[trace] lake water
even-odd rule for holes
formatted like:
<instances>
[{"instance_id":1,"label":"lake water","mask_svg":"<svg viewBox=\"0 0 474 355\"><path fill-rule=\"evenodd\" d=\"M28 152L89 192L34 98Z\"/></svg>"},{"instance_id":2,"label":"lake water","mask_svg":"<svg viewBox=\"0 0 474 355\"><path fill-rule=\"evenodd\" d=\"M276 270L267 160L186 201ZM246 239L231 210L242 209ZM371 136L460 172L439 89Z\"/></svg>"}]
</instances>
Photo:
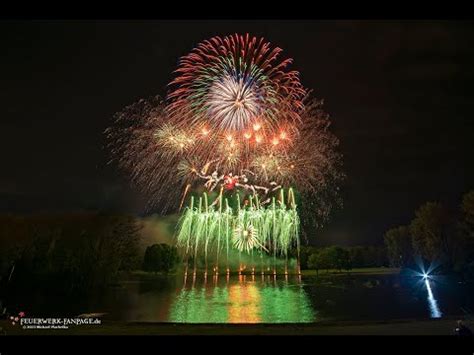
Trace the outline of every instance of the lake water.
<instances>
[{"instance_id":1,"label":"lake water","mask_svg":"<svg viewBox=\"0 0 474 355\"><path fill-rule=\"evenodd\" d=\"M91 299L81 309L85 312L107 312L106 318L118 320L150 322L216 323L299 323L335 320L383 320L417 318L438 318L448 316L461 315L473 308L474 286L438 276L430 281L399 275L361 275L326 277L268 276L252 275L227 277L223 274L216 278L211 275L204 279L203 275L197 275L196 279L175 276L163 277L158 276L150 280L130 279L111 289L97 300Z\"/></svg>"}]
</instances>

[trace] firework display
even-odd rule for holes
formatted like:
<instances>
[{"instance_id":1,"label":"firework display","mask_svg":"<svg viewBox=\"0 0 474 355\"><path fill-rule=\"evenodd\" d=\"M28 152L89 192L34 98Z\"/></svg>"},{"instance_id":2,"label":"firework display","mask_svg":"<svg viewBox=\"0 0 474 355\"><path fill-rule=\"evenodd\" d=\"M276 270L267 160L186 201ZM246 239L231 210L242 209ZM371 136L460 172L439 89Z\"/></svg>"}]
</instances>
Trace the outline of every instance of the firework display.
<instances>
[{"instance_id":1,"label":"firework display","mask_svg":"<svg viewBox=\"0 0 474 355\"><path fill-rule=\"evenodd\" d=\"M289 69L292 59L280 59L282 50L261 39L245 35L234 35L223 37L215 37L202 42L180 61L166 99L141 100L116 115L116 125L107 130L111 148L120 165L130 173L132 180L149 198L151 208L159 208L163 211L184 210L177 232L178 245L186 250L186 254L208 253L214 248L217 256L222 248L231 248L243 253L258 252L286 255L290 247L299 245L299 220L293 189L311 201L314 217L322 221L327 218L335 196L339 179L339 156L335 149L339 141L329 132L329 119L322 109L321 101L312 99L300 82L298 72ZM203 190L207 192L198 202L192 194ZM239 198L238 207L229 208L229 201ZM284 202L284 192L292 199L290 204Z\"/></svg>"},{"instance_id":2,"label":"firework display","mask_svg":"<svg viewBox=\"0 0 474 355\"><path fill-rule=\"evenodd\" d=\"M258 195L249 196L247 205L241 205L239 195L236 195L235 208L231 207L230 199L223 197L221 193L218 198L219 202L214 206L209 204L206 192L196 202L193 196L180 221L177 236L177 244L185 251L185 255L194 257L195 267L199 255L203 255L207 267L208 260L212 260L216 272L219 266L219 255L225 257L222 263L226 265L226 270L229 270L229 254L232 248L236 249L239 253L254 253L261 258L265 255L270 255L275 258L281 256L288 258L288 252L293 244L299 249L299 220L293 190L289 189L286 199L284 189L280 189L277 197L272 197L272 201L266 209L261 207ZM274 265L272 271L276 271ZM251 266L255 268L255 263Z\"/></svg>"}]
</instances>

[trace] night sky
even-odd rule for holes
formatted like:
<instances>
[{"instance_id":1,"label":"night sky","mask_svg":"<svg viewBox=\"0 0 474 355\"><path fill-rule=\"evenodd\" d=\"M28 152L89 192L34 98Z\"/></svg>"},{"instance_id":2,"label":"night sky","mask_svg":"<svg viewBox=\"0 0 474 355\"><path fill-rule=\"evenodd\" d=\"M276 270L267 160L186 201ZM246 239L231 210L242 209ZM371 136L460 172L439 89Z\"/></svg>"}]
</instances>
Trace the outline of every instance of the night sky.
<instances>
[{"instance_id":1,"label":"night sky","mask_svg":"<svg viewBox=\"0 0 474 355\"><path fill-rule=\"evenodd\" d=\"M463 193L474 188L474 164L472 152L474 130L474 23L439 21L361 21L60 21L0 22L2 53L0 57L0 212L22 213L26 212L95 210L143 213L143 198L129 186L127 178L114 166L108 166L103 132L115 112L141 98L159 94L164 96L179 57L187 53L200 41L215 35L246 33L263 37L284 50L284 55L294 58L294 68L300 72L303 85L325 100L325 107L332 117L334 133L338 136L347 179L343 186L344 208L334 214L328 227L313 236L316 244L338 243L348 245L380 243L386 228L409 222L416 208L425 201L436 200L456 208Z\"/></svg>"}]
</instances>

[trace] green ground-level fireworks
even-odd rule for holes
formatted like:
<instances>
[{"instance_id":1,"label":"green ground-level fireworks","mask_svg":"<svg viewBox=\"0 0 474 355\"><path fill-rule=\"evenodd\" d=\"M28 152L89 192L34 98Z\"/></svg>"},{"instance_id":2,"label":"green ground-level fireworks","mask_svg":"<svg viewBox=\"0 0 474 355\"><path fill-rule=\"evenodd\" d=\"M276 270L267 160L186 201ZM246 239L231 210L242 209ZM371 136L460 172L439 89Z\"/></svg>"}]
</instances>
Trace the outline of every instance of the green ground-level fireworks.
<instances>
[{"instance_id":1,"label":"green ground-level fireworks","mask_svg":"<svg viewBox=\"0 0 474 355\"><path fill-rule=\"evenodd\" d=\"M194 271L196 273L198 257L204 257L205 273L211 265L213 272L217 273L220 266L225 265L225 269L228 274L232 265L232 257L238 254L238 273L248 268L253 273L259 270L263 273L270 271L276 273L279 260L285 258L284 271L288 274L288 260L291 250L295 249L297 253L296 272L299 273L299 254L300 242L299 233L300 223L293 191L290 187L285 197L285 192L282 188L277 197L273 197L270 203L263 206L257 195L249 196L241 203L240 195L236 194L234 202L220 193L215 201L210 204L206 192L196 200L192 195L189 206L185 209L178 225L177 238L177 245L184 253L186 265L186 273L189 260L193 259Z\"/></svg>"}]
</instances>

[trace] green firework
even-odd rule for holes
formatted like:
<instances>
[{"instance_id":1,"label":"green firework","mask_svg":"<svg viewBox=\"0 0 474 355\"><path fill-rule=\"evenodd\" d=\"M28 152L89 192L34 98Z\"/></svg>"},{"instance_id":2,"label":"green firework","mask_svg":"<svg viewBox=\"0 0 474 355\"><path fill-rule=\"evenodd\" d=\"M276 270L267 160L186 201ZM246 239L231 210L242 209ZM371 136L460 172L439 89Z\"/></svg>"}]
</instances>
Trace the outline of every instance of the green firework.
<instances>
[{"instance_id":1,"label":"green firework","mask_svg":"<svg viewBox=\"0 0 474 355\"><path fill-rule=\"evenodd\" d=\"M287 258L290 250L294 248L299 249L299 229L300 223L294 196L292 189L288 189L286 202L285 200L285 192L281 189L278 198L274 198L268 206L263 206L257 195L248 197L242 204L238 193L234 201L219 195L216 203L209 204L206 192L199 198L196 206L194 196L185 210L179 222L177 232L177 245L187 255L193 255L194 259L204 255L207 264L208 256L215 257L218 266L221 254L225 255L228 263L229 252L233 249L241 253L263 255L267 254L275 258L281 256Z\"/></svg>"}]
</instances>

